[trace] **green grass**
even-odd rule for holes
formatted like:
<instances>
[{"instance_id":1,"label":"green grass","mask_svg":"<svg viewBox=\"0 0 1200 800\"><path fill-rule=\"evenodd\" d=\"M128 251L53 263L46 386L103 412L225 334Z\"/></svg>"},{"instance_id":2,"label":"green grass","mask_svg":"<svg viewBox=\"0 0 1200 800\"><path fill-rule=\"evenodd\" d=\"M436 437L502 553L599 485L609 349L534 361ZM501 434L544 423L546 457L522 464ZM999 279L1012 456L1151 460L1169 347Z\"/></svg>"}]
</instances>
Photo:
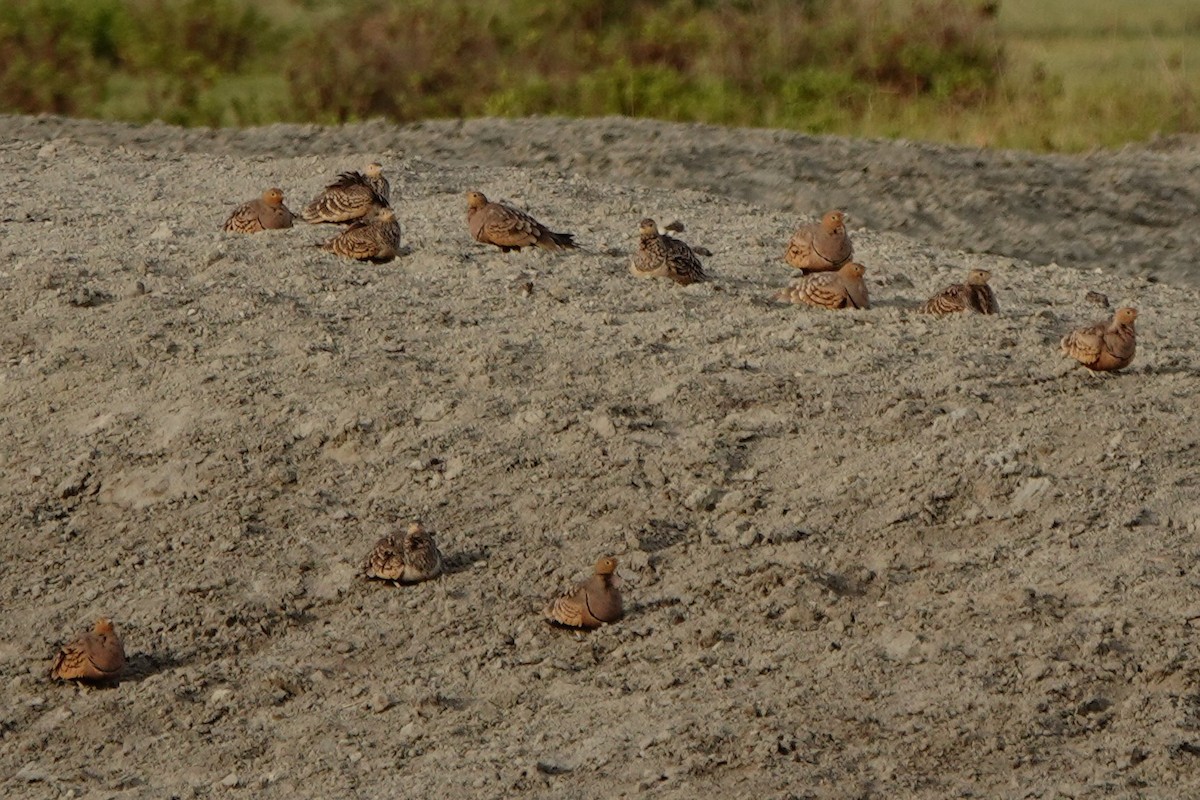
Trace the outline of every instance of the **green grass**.
<instances>
[{"instance_id":1,"label":"green grass","mask_svg":"<svg viewBox=\"0 0 1200 800\"><path fill-rule=\"evenodd\" d=\"M999 0L998 14L985 13L985 0L666 0L346 0L0 0L0 111L57 113L137 121L156 119L187 125L250 125L277 121L338 122L383 116L399 121L448 116L555 114L586 116L616 114L868 136L902 137L1043 150L1077 151L1200 129L1200 4L1193 0Z\"/></svg>"},{"instance_id":2,"label":"green grass","mask_svg":"<svg viewBox=\"0 0 1200 800\"><path fill-rule=\"evenodd\" d=\"M1144 140L1156 134L1200 131L1200 5L1190 0L1149 0L1135 3L1124 0L1092 0L1086 4L1065 1L1005 0L998 17L1010 59L1004 80L1005 97L998 105L994 134L996 143L1039 149L1074 151Z\"/></svg>"},{"instance_id":3,"label":"green grass","mask_svg":"<svg viewBox=\"0 0 1200 800\"><path fill-rule=\"evenodd\" d=\"M1200 34L1200 5L1193 0L1045 0L1000 0L999 20L1005 33L1021 39L1047 38L1054 39L1086 38L1106 34L1137 39L1151 35Z\"/></svg>"}]
</instances>

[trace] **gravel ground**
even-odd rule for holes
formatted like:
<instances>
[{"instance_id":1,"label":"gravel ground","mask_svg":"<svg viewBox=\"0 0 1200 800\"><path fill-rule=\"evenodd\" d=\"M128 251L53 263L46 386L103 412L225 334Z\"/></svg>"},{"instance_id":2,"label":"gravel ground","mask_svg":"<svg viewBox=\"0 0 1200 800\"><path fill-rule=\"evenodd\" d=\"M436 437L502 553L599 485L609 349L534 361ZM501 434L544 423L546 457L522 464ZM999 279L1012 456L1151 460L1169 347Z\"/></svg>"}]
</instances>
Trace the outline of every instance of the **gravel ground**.
<instances>
[{"instance_id":1,"label":"gravel ground","mask_svg":"<svg viewBox=\"0 0 1200 800\"><path fill-rule=\"evenodd\" d=\"M1076 159L622 120L531 120L208 131L5 116L0 149L0 501L4 635L0 640L0 792L9 797L660 797L664 798L1179 797L1200 794L1200 696L1196 684L1200 517L1196 281L1198 147L1182 140ZM386 266L347 264L311 246L331 233L311 226L244 237L219 230L229 209L274 184L295 211L335 173L376 159L389 171L408 254ZM823 312L768 302L793 275L780 256L792 227L834 205L845 206L874 303L869 311ZM1129 370L1096 378L1056 353L1063 332L1108 313L1084 300L1089 289L1140 308L1138 356ZM575 254L499 253L466 235L464 190L510 199L585 246ZM450 570L438 581L398 589L356 579L358 564L379 534L416 517L437 533ZM628 615L587 636L548 628L538 609L608 552L620 558ZM55 648L103 614L114 617L131 661L118 689L86 689L47 680ZM684 288L627 274L640 218L683 219L713 281ZM913 313L917 303L975 266L991 269L1001 315L932 319Z\"/></svg>"}]
</instances>

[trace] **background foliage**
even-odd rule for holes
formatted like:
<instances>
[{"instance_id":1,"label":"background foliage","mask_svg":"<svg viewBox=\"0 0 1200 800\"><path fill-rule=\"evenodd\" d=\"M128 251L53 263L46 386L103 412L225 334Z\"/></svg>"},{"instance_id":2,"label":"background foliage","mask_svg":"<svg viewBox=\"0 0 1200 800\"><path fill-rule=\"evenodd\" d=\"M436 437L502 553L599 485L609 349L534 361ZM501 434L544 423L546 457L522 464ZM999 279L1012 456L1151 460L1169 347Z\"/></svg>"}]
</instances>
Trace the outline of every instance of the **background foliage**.
<instances>
[{"instance_id":1,"label":"background foliage","mask_svg":"<svg viewBox=\"0 0 1200 800\"><path fill-rule=\"evenodd\" d=\"M1045 149L1074 150L1200 128L1196 92L1200 69L1200 7L1191 0L1149 0L1134 7L1119 0L1000 0L845 0L833 3L810 0L418 0L408 2L293 0L0 0L0 110L209 125L244 125L278 121L339 122L382 116L398 121L451 116L555 114L588 116L614 114L864 135L901 136Z\"/></svg>"}]
</instances>

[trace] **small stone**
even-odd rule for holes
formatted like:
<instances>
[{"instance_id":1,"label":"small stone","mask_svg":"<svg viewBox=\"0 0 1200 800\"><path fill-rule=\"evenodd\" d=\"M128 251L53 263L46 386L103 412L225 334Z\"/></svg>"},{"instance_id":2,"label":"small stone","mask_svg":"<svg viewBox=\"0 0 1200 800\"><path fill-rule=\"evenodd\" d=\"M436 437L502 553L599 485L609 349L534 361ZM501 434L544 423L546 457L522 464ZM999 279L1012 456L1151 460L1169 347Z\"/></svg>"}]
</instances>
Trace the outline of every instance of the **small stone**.
<instances>
[{"instance_id":1,"label":"small stone","mask_svg":"<svg viewBox=\"0 0 1200 800\"><path fill-rule=\"evenodd\" d=\"M919 643L918 637L910 631L900 631L884 643L884 652L889 659L897 662L906 660L912 656L917 648Z\"/></svg>"},{"instance_id":2,"label":"small stone","mask_svg":"<svg viewBox=\"0 0 1200 800\"><path fill-rule=\"evenodd\" d=\"M597 413L590 419L588 424L597 434L603 438L609 438L615 435L616 431L616 427L612 420L608 415L601 413Z\"/></svg>"},{"instance_id":3,"label":"small stone","mask_svg":"<svg viewBox=\"0 0 1200 800\"><path fill-rule=\"evenodd\" d=\"M1011 501L1011 505L1015 511L1025 511L1032 510L1043 493L1050 488L1051 482L1050 478L1044 476L1026 479L1013 495Z\"/></svg>"},{"instance_id":4,"label":"small stone","mask_svg":"<svg viewBox=\"0 0 1200 800\"><path fill-rule=\"evenodd\" d=\"M669 383L658 387L651 391L647 400L652 404L659 404L669 399L676 394L679 385L675 383Z\"/></svg>"},{"instance_id":5,"label":"small stone","mask_svg":"<svg viewBox=\"0 0 1200 800\"><path fill-rule=\"evenodd\" d=\"M20 769L13 777L14 781L30 783L46 781L50 778L49 773L34 762L29 762Z\"/></svg>"},{"instance_id":6,"label":"small stone","mask_svg":"<svg viewBox=\"0 0 1200 800\"><path fill-rule=\"evenodd\" d=\"M712 511L721 496L721 491L713 487L702 487L693 491L684 501L685 508L692 510Z\"/></svg>"},{"instance_id":7,"label":"small stone","mask_svg":"<svg viewBox=\"0 0 1200 800\"><path fill-rule=\"evenodd\" d=\"M159 223L150 235L151 240L167 240L173 237L174 233L170 226L165 221Z\"/></svg>"},{"instance_id":8,"label":"small stone","mask_svg":"<svg viewBox=\"0 0 1200 800\"><path fill-rule=\"evenodd\" d=\"M444 463L443 476L444 480L452 480L462 474L466 471L466 462L461 456L455 456L446 459Z\"/></svg>"},{"instance_id":9,"label":"small stone","mask_svg":"<svg viewBox=\"0 0 1200 800\"><path fill-rule=\"evenodd\" d=\"M236 788L240 783L240 779L236 772L231 772L221 780L220 785L226 788Z\"/></svg>"},{"instance_id":10,"label":"small stone","mask_svg":"<svg viewBox=\"0 0 1200 800\"><path fill-rule=\"evenodd\" d=\"M376 689L371 695L367 702L367 708L375 713L383 713L395 705L395 700L382 689Z\"/></svg>"}]
</instances>

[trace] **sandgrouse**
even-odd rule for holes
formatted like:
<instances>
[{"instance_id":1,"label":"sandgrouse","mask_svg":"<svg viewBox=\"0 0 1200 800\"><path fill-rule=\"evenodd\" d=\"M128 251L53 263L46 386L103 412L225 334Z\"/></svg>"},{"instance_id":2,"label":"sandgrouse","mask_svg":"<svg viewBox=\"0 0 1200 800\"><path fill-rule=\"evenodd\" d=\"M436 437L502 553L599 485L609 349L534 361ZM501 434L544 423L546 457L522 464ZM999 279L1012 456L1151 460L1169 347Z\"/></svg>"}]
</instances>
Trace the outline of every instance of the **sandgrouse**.
<instances>
[{"instance_id":1,"label":"sandgrouse","mask_svg":"<svg viewBox=\"0 0 1200 800\"><path fill-rule=\"evenodd\" d=\"M342 257L375 263L383 263L391 260L398 255L401 247L401 228L392 209L385 207L375 209L372 214L351 224L347 229L319 246Z\"/></svg>"},{"instance_id":2,"label":"sandgrouse","mask_svg":"<svg viewBox=\"0 0 1200 800\"><path fill-rule=\"evenodd\" d=\"M311 223L347 223L366 217L375 209L389 207L390 188L381 173L371 176L377 164L367 166L368 175L353 171L340 173L335 181L326 186L303 210L302 216L305 221ZM380 189L386 190L388 194L381 193Z\"/></svg>"},{"instance_id":3,"label":"sandgrouse","mask_svg":"<svg viewBox=\"0 0 1200 800\"><path fill-rule=\"evenodd\" d=\"M630 272L637 277L666 277L681 285L708 280L702 264L693 249L682 241L661 232L653 219L647 218L641 221L639 245L630 265Z\"/></svg>"},{"instance_id":4,"label":"sandgrouse","mask_svg":"<svg viewBox=\"0 0 1200 800\"><path fill-rule=\"evenodd\" d=\"M835 210L826 213L818 223L802 223L794 233L785 252L785 259L788 264L804 273L836 270L853 257L853 247L844 223L844 212Z\"/></svg>"},{"instance_id":5,"label":"sandgrouse","mask_svg":"<svg viewBox=\"0 0 1200 800\"><path fill-rule=\"evenodd\" d=\"M405 535L401 538L394 534L379 539L362 566L363 575L370 579L390 581L397 583L414 583L437 578L443 572L443 558L431 534L418 522L412 522L409 526Z\"/></svg>"},{"instance_id":6,"label":"sandgrouse","mask_svg":"<svg viewBox=\"0 0 1200 800\"><path fill-rule=\"evenodd\" d=\"M122 643L110 619L102 617L96 621L92 630L82 634L64 646L57 655L51 670L51 678L63 680L77 680L89 682L115 682L119 680L126 663L126 659Z\"/></svg>"},{"instance_id":7,"label":"sandgrouse","mask_svg":"<svg viewBox=\"0 0 1200 800\"><path fill-rule=\"evenodd\" d=\"M617 587L622 579L616 574L617 560L613 557L603 557L596 561L594 575L578 584L568 593L552 601L544 608L544 616L553 623L574 628L596 628L604 624L618 621L623 615L622 597Z\"/></svg>"},{"instance_id":8,"label":"sandgrouse","mask_svg":"<svg viewBox=\"0 0 1200 800\"><path fill-rule=\"evenodd\" d=\"M550 251L558 251L578 248L571 233L554 233L525 212L502 203L489 201L482 192L467 192L467 218L470 232L473 238L480 242L497 246L502 252L519 251L523 247L537 246Z\"/></svg>"},{"instance_id":9,"label":"sandgrouse","mask_svg":"<svg viewBox=\"0 0 1200 800\"><path fill-rule=\"evenodd\" d=\"M993 291L989 285L990 271L982 269L974 269L969 272L966 283L952 284L936 294L924 303L918 310L922 313L941 315L969 311L985 314L997 314L998 308Z\"/></svg>"},{"instance_id":10,"label":"sandgrouse","mask_svg":"<svg viewBox=\"0 0 1200 800\"><path fill-rule=\"evenodd\" d=\"M271 188L264 191L262 195L235 208L225 222L223 230L241 233L254 233L270 229L283 229L293 227L293 214L284 204L283 192L278 188Z\"/></svg>"},{"instance_id":11,"label":"sandgrouse","mask_svg":"<svg viewBox=\"0 0 1200 800\"><path fill-rule=\"evenodd\" d=\"M370 162L364 169L364 174L368 182L380 197L385 201L390 204L391 196L391 188L390 183L387 178L383 175L381 163L375 162Z\"/></svg>"},{"instance_id":12,"label":"sandgrouse","mask_svg":"<svg viewBox=\"0 0 1200 800\"><path fill-rule=\"evenodd\" d=\"M1117 309L1111 320L1071 331L1061 341L1061 350L1063 354L1075 359L1088 369L1096 372L1118 370L1128 366L1134 358L1136 347L1135 321L1139 312L1130 306Z\"/></svg>"},{"instance_id":13,"label":"sandgrouse","mask_svg":"<svg viewBox=\"0 0 1200 800\"><path fill-rule=\"evenodd\" d=\"M863 279L865 268L857 262L848 262L835 272L823 272L807 275L796 283L779 291L774 299L797 304L802 303L813 306L834 309L852 308L863 309L870 308L867 287Z\"/></svg>"},{"instance_id":14,"label":"sandgrouse","mask_svg":"<svg viewBox=\"0 0 1200 800\"><path fill-rule=\"evenodd\" d=\"M682 233L686 232L686 226L681 220L674 220L664 225L658 227L659 232L663 234L678 233ZM694 245L689 245L693 253L699 256L708 257L713 256L713 252L705 247Z\"/></svg>"}]
</instances>

